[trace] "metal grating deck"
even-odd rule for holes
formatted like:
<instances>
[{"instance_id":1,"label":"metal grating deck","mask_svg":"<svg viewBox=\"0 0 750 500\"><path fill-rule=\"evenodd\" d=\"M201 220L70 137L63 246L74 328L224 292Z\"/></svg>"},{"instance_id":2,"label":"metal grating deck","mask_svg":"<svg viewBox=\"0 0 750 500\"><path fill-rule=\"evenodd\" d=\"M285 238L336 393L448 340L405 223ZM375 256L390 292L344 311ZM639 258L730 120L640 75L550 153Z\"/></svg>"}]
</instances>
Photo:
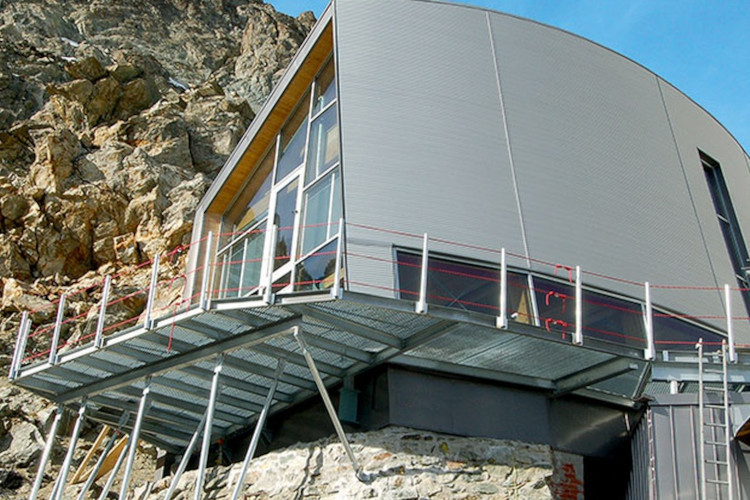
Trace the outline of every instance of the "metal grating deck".
<instances>
[{"instance_id":1,"label":"metal grating deck","mask_svg":"<svg viewBox=\"0 0 750 500\"><path fill-rule=\"evenodd\" d=\"M135 413L147 376L151 379L150 405L142 429L142 438L177 453L188 444L207 407L216 357L224 355L212 436L226 436L252 425L261 410L279 360L285 361L271 411L283 409L317 394L316 385L292 332L295 326L300 329L326 386L331 386L350 376L386 361L534 387L548 391L551 397L572 393L632 406L649 368L641 353L617 345L588 340L585 346L573 346L570 339L537 327L514 323L507 331L496 328L490 316L431 305L428 315L414 313L414 302L344 292L336 300L326 293L278 297L274 305L266 305L260 297L237 301L212 303L209 310L192 310L156 320L151 329L134 328L106 338L102 348L87 346L61 353L56 364L42 363L24 367L14 383L74 409L87 396L91 420L116 425L123 411ZM134 424L133 415L124 429L129 432Z\"/></svg>"}]
</instances>

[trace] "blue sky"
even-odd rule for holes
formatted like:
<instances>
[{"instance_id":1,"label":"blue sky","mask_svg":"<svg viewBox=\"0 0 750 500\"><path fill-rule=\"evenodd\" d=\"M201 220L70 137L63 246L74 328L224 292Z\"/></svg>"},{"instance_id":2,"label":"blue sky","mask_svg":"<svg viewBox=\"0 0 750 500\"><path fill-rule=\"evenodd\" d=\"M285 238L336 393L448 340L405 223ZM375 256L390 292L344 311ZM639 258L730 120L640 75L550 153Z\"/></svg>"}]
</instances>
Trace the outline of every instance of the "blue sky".
<instances>
[{"instance_id":1,"label":"blue sky","mask_svg":"<svg viewBox=\"0 0 750 500\"><path fill-rule=\"evenodd\" d=\"M735 136L746 151L750 151L750 7L747 0L469 0L462 3L482 6L532 19L561 28L602 44L634 60L658 74L681 90L711 113ZM305 10L312 10L318 16L328 2L323 0L304 1L282 0L270 0L277 10L294 16Z\"/></svg>"}]
</instances>

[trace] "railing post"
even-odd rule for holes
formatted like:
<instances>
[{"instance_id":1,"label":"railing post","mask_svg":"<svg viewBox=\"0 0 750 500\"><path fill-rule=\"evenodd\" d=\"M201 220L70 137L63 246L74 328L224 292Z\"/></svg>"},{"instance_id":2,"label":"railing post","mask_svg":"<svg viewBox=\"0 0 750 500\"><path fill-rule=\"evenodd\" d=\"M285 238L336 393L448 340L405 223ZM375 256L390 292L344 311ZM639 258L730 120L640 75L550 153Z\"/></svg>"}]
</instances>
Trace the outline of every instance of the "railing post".
<instances>
[{"instance_id":1,"label":"railing post","mask_svg":"<svg viewBox=\"0 0 750 500\"><path fill-rule=\"evenodd\" d=\"M109 274L105 279L102 294L99 313L94 342L94 347L98 349L102 347L103 343L103 333L106 316L107 303L108 303L111 286L111 277Z\"/></svg>"},{"instance_id":2,"label":"railing post","mask_svg":"<svg viewBox=\"0 0 750 500\"><path fill-rule=\"evenodd\" d=\"M209 288L211 279L212 258L211 258L213 238L213 232L209 231L207 236L204 259L200 296L199 300L200 302L200 308L205 311L210 308L211 296L211 289Z\"/></svg>"},{"instance_id":3,"label":"railing post","mask_svg":"<svg viewBox=\"0 0 750 500\"><path fill-rule=\"evenodd\" d=\"M427 233L424 233L420 273L420 285L419 298L415 308L416 313L426 314L428 309L427 300L428 259L429 255L429 238Z\"/></svg>"},{"instance_id":4,"label":"railing post","mask_svg":"<svg viewBox=\"0 0 750 500\"><path fill-rule=\"evenodd\" d=\"M507 305L507 274L506 251L504 247L501 250L500 285L499 308L499 313L496 322L497 328L504 329L508 328Z\"/></svg>"},{"instance_id":5,"label":"railing post","mask_svg":"<svg viewBox=\"0 0 750 500\"><path fill-rule=\"evenodd\" d=\"M28 500L36 500L40 489L44 474L44 470L48 461L52 449L63 410L63 406L59 405L56 410L55 416L48 434L47 440L41 457L36 477Z\"/></svg>"},{"instance_id":6,"label":"railing post","mask_svg":"<svg viewBox=\"0 0 750 500\"><path fill-rule=\"evenodd\" d=\"M654 360L656 355L655 350L653 327L653 313L650 290L650 286L649 282L644 282L645 300L645 315L644 319L647 345L644 354L645 359L650 360Z\"/></svg>"},{"instance_id":7,"label":"railing post","mask_svg":"<svg viewBox=\"0 0 750 500\"><path fill-rule=\"evenodd\" d=\"M146 308L146 313L143 327L147 330L151 328L151 317L155 298L158 279L159 265L159 256L158 254L153 257L152 271Z\"/></svg>"},{"instance_id":8,"label":"railing post","mask_svg":"<svg viewBox=\"0 0 750 500\"><path fill-rule=\"evenodd\" d=\"M151 378L148 376L143 389L135 423L128 442L126 469L122 480L119 498L123 499L127 498L127 494L131 475L135 458L136 451L142 425L148 404L148 397L150 390Z\"/></svg>"},{"instance_id":9,"label":"railing post","mask_svg":"<svg viewBox=\"0 0 750 500\"><path fill-rule=\"evenodd\" d=\"M731 296L731 290L729 284L724 284L726 310L727 324L728 350L729 354L728 359L731 363L737 363L737 357L733 327Z\"/></svg>"},{"instance_id":10,"label":"railing post","mask_svg":"<svg viewBox=\"0 0 750 500\"><path fill-rule=\"evenodd\" d=\"M51 498L55 500L62 500L69 472L76 446L82 426L85 420L85 416L87 408L87 398L83 397L76 421L65 458L57 479Z\"/></svg>"},{"instance_id":11,"label":"railing post","mask_svg":"<svg viewBox=\"0 0 750 500\"><path fill-rule=\"evenodd\" d=\"M52 340L50 348L49 363L54 365L57 361L57 352L61 330L66 299L66 295L62 294L60 297L58 307Z\"/></svg>"},{"instance_id":12,"label":"railing post","mask_svg":"<svg viewBox=\"0 0 750 500\"><path fill-rule=\"evenodd\" d=\"M340 298L341 294L341 279L342 275L341 270L343 263L343 251L345 234L344 229L345 222L344 218L340 218L339 223L339 228L337 245L335 262L334 281L331 292L332 298Z\"/></svg>"},{"instance_id":13,"label":"railing post","mask_svg":"<svg viewBox=\"0 0 750 500\"><path fill-rule=\"evenodd\" d=\"M582 290L581 271L580 266L576 266L575 300L575 331L573 337L574 344L579 345L583 345L582 306Z\"/></svg>"},{"instance_id":14,"label":"railing post","mask_svg":"<svg viewBox=\"0 0 750 500\"><path fill-rule=\"evenodd\" d=\"M27 328L27 322L29 322L29 312L23 311L20 323L9 370L9 378L11 381L16 378L20 361L24 357L21 347L22 343L24 346L23 350L25 350L25 344L24 335Z\"/></svg>"},{"instance_id":15,"label":"railing post","mask_svg":"<svg viewBox=\"0 0 750 500\"><path fill-rule=\"evenodd\" d=\"M220 374L223 367L224 355L220 354L215 365L206 415L198 473L196 477L195 492L194 500L200 500L203 496L203 491L205 473L211 441L211 436L214 417L214 412L219 391L219 384Z\"/></svg>"},{"instance_id":16,"label":"railing post","mask_svg":"<svg viewBox=\"0 0 750 500\"><path fill-rule=\"evenodd\" d=\"M274 223L271 229L271 233L268 237L268 252L266 261L267 265L267 273L264 294L264 302L270 305L273 301L273 278L275 259L275 250L277 238L278 227Z\"/></svg>"}]
</instances>

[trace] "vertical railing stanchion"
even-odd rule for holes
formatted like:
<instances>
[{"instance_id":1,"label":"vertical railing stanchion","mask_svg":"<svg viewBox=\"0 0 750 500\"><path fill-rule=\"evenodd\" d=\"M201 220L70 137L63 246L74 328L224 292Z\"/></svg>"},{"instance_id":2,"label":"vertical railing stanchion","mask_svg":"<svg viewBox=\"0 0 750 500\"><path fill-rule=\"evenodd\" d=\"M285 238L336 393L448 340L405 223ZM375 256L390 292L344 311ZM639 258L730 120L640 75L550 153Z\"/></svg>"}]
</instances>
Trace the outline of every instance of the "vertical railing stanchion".
<instances>
[{"instance_id":1,"label":"vertical railing stanchion","mask_svg":"<svg viewBox=\"0 0 750 500\"><path fill-rule=\"evenodd\" d=\"M647 345L644 352L645 359L650 360L655 360L655 348L653 326L653 313L650 290L650 286L649 282L644 282L645 300L645 317L644 319Z\"/></svg>"},{"instance_id":2,"label":"vertical railing stanchion","mask_svg":"<svg viewBox=\"0 0 750 500\"><path fill-rule=\"evenodd\" d=\"M159 265L159 256L158 254L153 257L152 271L150 283L146 308L146 312L143 327L147 330L151 328L152 319L151 318L155 298L158 279Z\"/></svg>"},{"instance_id":3,"label":"vertical railing stanchion","mask_svg":"<svg viewBox=\"0 0 750 500\"><path fill-rule=\"evenodd\" d=\"M59 405L56 410L55 416L49 431L46 443L40 460L38 469L29 499L30 500L36 500L39 492L44 475L44 471L50 456L63 410L63 406Z\"/></svg>"},{"instance_id":4,"label":"vertical railing stanchion","mask_svg":"<svg viewBox=\"0 0 750 500\"><path fill-rule=\"evenodd\" d=\"M103 333L105 322L107 306L111 287L111 276L106 276L103 288L97 324L94 342L94 347L98 349L102 347L103 343Z\"/></svg>"},{"instance_id":5,"label":"vertical railing stanchion","mask_svg":"<svg viewBox=\"0 0 750 500\"><path fill-rule=\"evenodd\" d=\"M21 345L23 342L24 333L26 329L26 325L29 320L29 312L23 311L14 348L9 371L9 380L15 380L20 362L23 357L23 354L21 350Z\"/></svg>"},{"instance_id":6,"label":"vertical railing stanchion","mask_svg":"<svg viewBox=\"0 0 750 500\"><path fill-rule=\"evenodd\" d=\"M58 307L56 319L50 348L49 359L49 364L55 364L57 361L57 352L61 330L66 300L66 295L62 294L60 297Z\"/></svg>"},{"instance_id":7,"label":"vertical railing stanchion","mask_svg":"<svg viewBox=\"0 0 750 500\"><path fill-rule=\"evenodd\" d=\"M142 425L149 403L148 399L150 391L151 377L148 377L145 382L135 422L128 441L127 452L127 460L121 487L119 498L126 499L135 458L136 451Z\"/></svg>"},{"instance_id":8,"label":"vertical railing stanchion","mask_svg":"<svg viewBox=\"0 0 750 500\"><path fill-rule=\"evenodd\" d=\"M728 355L728 360L732 363L737 363L737 357L734 332L733 327L731 296L731 290L729 284L724 284L726 310L727 324Z\"/></svg>"},{"instance_id":9,"label":"vertical railing stanchion","mask_svg":"<svg viewBox=\"0 0 750 500\"><path fill-rule=\"evenodd\" d=\"M581 271L580 266L576 266L575 298L575 331L573 337L574 344L579 345L583 345L583 334L582 301L582 290Z\"/></svg>"},{"instance_id":10,"label":"vertical railing stanchion","mask_svg":"<svg viewBox=\"0 0 750 500\"><path fill-rule=\"evenodd\" d=\"M345 235L344 228L345 222L344 218L340 218L335 262L334 281L331 292L333 298L340 298L341 292L342 267L343 263L343 257L344 239Z\"/></svg>"},{"instance_id":11,"label":"vertical railing stanchion","mask_svg":"<svg viewBox=\"0 0 750 500\"><path fill-rule=\"evenodd\" d=\"M222 370L224 361L224 354L219 354L217 361L213 371L213 375L205 421L198 473L196 477L195 492L194 500L200 500L203 496L203 490L205 474L210 446L214 415L215 408L220 386L219 387L220 374Z\"/></svg>"},{"instance_id":12,"label":"vertical railing stanchion","mask_svg":"<svg viewBox=\"0 0 750 500\"><path fill-rule=\"evenodd\" d=\"M415 312L422 314L426 314L428 309L427 300L427 287L429 255L429 238L427 233L424 233L420 273L420 286L418 302L416 303Z\"/></svg>"},{"instance_id":13,"label":"vertical railing stanchion","mask_svg":"<svg viewBox=\"0 0 750 500\"><path fill-rule=\"evenodd\" d=\"M211 294L211 290L210 286L211 276L212 260L211 256L213 244L213 233L209 230L207 237L205 249L202 278L199 302L200 304L200 308L205 311L210 308Z\"/></svg>"},{"instance_id":14,"label":"vertical railing stanchion","mask_svg":"<svg viewBox=\"0 0 750 500\"><path fill-rule=\"evenodd\" d=\"M504 247L501 250L500 282L499 313L496 319L496 324L497 328L504 329L508 328L507 303L507 274L506 251Z\"/></svg>"},{"instance_id":15,"label":"vertical railing stanchion","mask_svg":"<svg viewBox=\"0 0 750 500\"><path fill-rule=\"evenodd\" d=\"M18 349L18 354L15 365L14 374L14 379L20 375L25 354L29 335L32 324L32 318L29 316L21 333Z\"/></svg>"},{"instance_id":16,"label":"vertical railing stanchion","mask_svg":"<svg viewBox=\"0 0 750 500\"><path fill-rule=\"evenodd\" d=\"M264 294L264 302L270 305L273 301L273 277L275 261L275 250L277 239L278 228L275 223L271 229L271 233L268 237L269 244L266 258L267 270L266 280Z\"/></svg>"}]
</instances>

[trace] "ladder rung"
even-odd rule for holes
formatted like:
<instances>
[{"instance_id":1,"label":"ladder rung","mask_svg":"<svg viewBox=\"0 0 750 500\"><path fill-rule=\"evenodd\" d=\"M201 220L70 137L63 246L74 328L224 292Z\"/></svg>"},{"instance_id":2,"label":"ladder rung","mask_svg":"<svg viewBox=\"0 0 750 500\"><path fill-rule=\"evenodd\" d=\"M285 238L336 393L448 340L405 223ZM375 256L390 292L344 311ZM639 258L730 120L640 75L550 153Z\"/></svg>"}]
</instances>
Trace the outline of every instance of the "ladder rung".
<instances>
[{"instance_id":1,"label":"ladder rung","mask_svg":"<svg viewBox=\"0 0 750 500\"><path fill-rule=\"evenodd\" d=\"M724 409L725 407L726 406L722 403L704 403L704 407L709 408L720 409Z\"/></svg>"},{"instance_id":2,"label":"ladder rung","mask_svg":"<svg viewBox=\"0 0 750 500\"><path fill-rule=\"evenodd\" d=\"M727 444L726 442L708 441L704 441L704 444L716 446L727 446Z\"/></svg>"},{"instance_id":3,"label":"ladder rung","mask_svg":"<svg viewBox=\"0 0 750 500\"><path fill-rule=\"evenodd\" d=\"M722 423L716 423L708 422L704 424L705 426L714 427L726 427L726 424Z\"/></svg>"},{"instance_id":4,"label":"ladder rung","mask_svg":"<svg viewBox=\"0 0 750 500\"><path fill-rule=\"evenodd\" d=\"M729 485L729 482L725 480L717 480L708 478L707 477L706 482L716 484Z\"/></svg>"},{"instance_id":5,"label":"ladder rung","mask_svg":"<svg viewBox=\"0 0 750 500\"><path fill-rule=\"evenodd\" d=\"M719 374L723 375L724 373L724 371L723 370L707 368L704 368L703 372L706 373L715 374Z\"/></svg>"},{"instance_id":6,"label":"ladder rung","mask_svg":"<svg viewBox=\"0 0 750 500\"><path fill-rule=\"evenodd\" d=\"M710 464L717 465L727 466L728 464L728 463L724 461L707 459L706 458L705 462Z\"/></svg>"},{"instance_id":7,"label":"ladder rung","mask_svg":"<svg viewBox=\"0 0 750 500\"><path fill-rule=\"evenodd\" d=\"M722 387L704 386L704 391L723 392L724 392L724 388Z\"/></svg>"}]
</instances>

